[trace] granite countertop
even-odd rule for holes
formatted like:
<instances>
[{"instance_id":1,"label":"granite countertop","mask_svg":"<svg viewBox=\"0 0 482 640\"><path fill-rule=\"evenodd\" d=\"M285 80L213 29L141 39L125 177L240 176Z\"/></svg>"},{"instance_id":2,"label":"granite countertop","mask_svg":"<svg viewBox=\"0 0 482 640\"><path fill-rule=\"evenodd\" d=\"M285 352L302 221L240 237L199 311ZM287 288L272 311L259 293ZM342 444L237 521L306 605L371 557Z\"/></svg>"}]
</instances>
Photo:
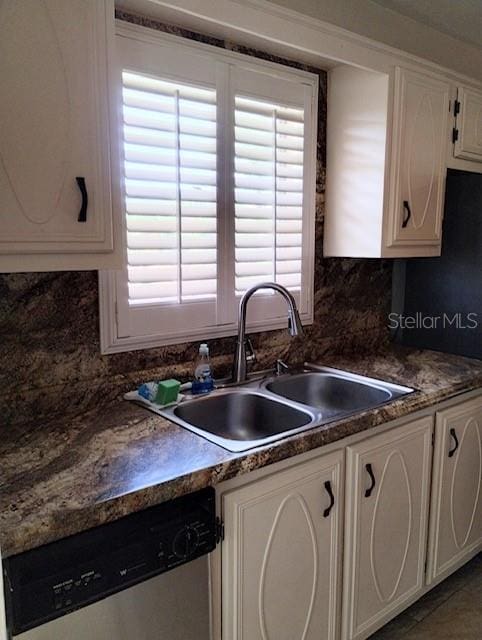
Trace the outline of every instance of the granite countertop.
<instances>
[{"instance_id":1,"label":"granite countertop","mask_svg":"<svg viewBox=\"0 0 482 640\"><path fill-rule=\"evenodd\" d=\"M82 414L40 423L13 427L2 435L0 451L0 544L4 558L110 521L174 497L202 488L363 431L429 406L459 393L482 387L482 361L428 351L416 351L403 348L393 348L383 353L361 358L327 358L321 364L347 370L416 388L418 391L379 408L364 412L243 453L231 453L184 429L138 406L121 400Z\"/></svg>"}]
</instances>

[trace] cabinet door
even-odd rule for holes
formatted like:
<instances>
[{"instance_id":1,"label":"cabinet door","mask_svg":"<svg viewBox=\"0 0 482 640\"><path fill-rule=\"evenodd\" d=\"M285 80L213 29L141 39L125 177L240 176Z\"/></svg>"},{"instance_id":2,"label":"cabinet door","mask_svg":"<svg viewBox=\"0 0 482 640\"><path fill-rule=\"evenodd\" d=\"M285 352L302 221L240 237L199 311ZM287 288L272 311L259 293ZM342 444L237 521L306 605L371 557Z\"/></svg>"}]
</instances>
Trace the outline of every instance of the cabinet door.
<instances>
[{"instance_id":1,"label":"cabinet door","mask_svg":"<svg viewBox=\"0 0 482 640\"><path fill-rule=\"evenodd\" d=\"M424 573L431 453L432 417L426 417L347 448L346 506L342 638L366 638L417 598L424 584Z\"/></svg>"},{"instance_id":2,"label":"cabinet door","mask_svg":"<svg viewBox=\"0 0 482 640\"><path fill-rule=\"evenodd\" d=\"M112 46L113 3L109 0L1 0L0 5L0 76L2 80L0 101L0 254L83 252L111 251L112 247L108 119L107 46ZM81 213L82 203L87 204L84 222ZM85 183L86 197L81 193Z\"/></svg>"},{"instance_id":3,"label":"cabinet door","mask_svg":"<svg viewBox=\"0 0 482 640\"><path fill-rule=\"evenodd\" d=\"M458 136L454 146L454 153L455 157L482 162L482 92L467 88L459 87L458 92L459 111L456 120L456 128Z\"/></svg>"},{"instance_id":4,"label":"cabinet door","mask_svg":"<svg viewBox=\"0 0 482 640\"><path fill-rule=\"evenodd\" d=\"M477 398L443 411L437 412L436 421L433 482L428 565L428 582L438 581L457 568L482 546L482 511L481 488L482 464L482 395Z\"/></svg>"},{"instance_id":5,"label":"cabinet door","mask_svg":"<svg viewBox=\"0 0 482 640\"><path fill-rule=\"evenodd\" d=\"M387 241L389 246L408 245L440 245L441 233L446 166L445 157L448 131L449 103L449 84L424 74L397 68L395 76L392 148L392 169Z\"/></svg>"},{"instance_id":6,"label":"cabinet door","mask_svg":"<svg viewBox=\"0 0 482 640\"><path fill-rule=\"evenodd\" d=\"M334 640L336 636L339 602L339 572L341 553L340 544L343 485L343 452L337 452L283 471L223 495L225 531L222 552L222 578L223 640Z\"/></svg>"}]
</instances>

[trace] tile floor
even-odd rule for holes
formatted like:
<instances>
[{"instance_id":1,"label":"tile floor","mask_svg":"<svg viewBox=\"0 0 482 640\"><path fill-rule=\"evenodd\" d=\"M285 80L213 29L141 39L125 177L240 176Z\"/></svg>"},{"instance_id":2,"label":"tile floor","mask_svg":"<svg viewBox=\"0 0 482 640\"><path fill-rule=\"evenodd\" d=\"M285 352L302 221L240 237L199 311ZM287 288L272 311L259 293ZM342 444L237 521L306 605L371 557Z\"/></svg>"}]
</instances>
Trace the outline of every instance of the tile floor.
<instances>
[{"instance_id":1,"label":"tile floor","mask_svg":"<svg viewBox=\"0 0 482 640\"><path fill-rule=\"evenodd\" d=\"M369 640L482 640L482 552L443 582L437 586L380 630L371 636Z\"/></svg>"}]
</instances>

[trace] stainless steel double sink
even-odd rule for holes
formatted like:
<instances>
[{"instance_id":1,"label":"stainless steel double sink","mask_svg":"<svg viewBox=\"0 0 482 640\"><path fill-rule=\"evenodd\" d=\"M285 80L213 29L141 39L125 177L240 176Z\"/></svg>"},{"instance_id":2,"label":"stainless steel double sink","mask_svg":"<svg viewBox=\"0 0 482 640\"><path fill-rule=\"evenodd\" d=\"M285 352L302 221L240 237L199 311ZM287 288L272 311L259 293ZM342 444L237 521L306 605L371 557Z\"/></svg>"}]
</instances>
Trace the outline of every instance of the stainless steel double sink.
<instances>
[{"instance_id":1,"label":"stainless steel double sink","mask_svg":"<svg viewBox=\"0 0 482 640\"><path fill-rule=\"evenodd\" d=\"M158 410L161 415L230 451L238 452L261 446L290 435L369 409L377 407L415 390L409 388L334 369L307 364L306 370L299 373L268 377L233 387L218 389L206 396L187 399L178 405Z\"/></svg>"}]
</instances>

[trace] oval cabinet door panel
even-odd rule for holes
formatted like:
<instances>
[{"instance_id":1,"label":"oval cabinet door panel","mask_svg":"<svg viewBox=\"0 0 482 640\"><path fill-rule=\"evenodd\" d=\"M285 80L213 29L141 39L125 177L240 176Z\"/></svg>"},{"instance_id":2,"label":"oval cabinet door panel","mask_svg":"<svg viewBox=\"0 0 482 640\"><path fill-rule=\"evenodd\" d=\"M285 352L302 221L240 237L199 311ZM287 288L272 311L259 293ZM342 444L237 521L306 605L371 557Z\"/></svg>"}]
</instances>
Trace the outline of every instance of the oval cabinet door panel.
<instances>
[{"instance_id":1,"label":"oval cabinet door panel","mask_svg":"<svg viewBox=\"0 0 482 640\"><path fill-rule=\"evenodd\" d=\"M348 640L365 638L391 619L405 605L416 599L424 584L424 566L426 542L431 450L432 418L426 417L361 442L347 448L346 504L346 527L345 531L342 638Z\"/></svg>"},{"instance_id":2,"label":"oval cabinet door panel","mask_svg":"<svg viewBox=\"0 0 482 640\"><path fill-rule=\"evenodd\" d=\"M298 493L290 493L282 502L275 517L268 539L262 563L259 587L259 624L263 640L275 639L282 640L304 640L311 621L318 577L317 573L318 553L315 526L304 498ZM299 606L292 607L294 595L299 599ZM290 562L285 562L289 556ZM292 523L297 523L295 528Z\"/></svg>"},{"instance_id":3,"label":"oval cabinet door panel","mask_svg":"<svg viewBox=\"0 0 482 640\"><path fill-rule=\"evenodd\" d=\"M395 74L394 131L393 151L394 177L391 193L391 213L389 223L388 244L394 246L400 245L439 244L441 239L445 174L445 159L448 131L449 101L449 84L437 78L404 69L397 68Z\"/></svg>"},{"instance_id":4,"label":"oval cabinet door panel","mask_svg":"<svg viewBox=\"0 0 482 640\"><path fill-rule=\"evenodd\" d=\"M340 548L340 518L342 511L343 480L342 471L343 452L336 452L289 468L228 492L223 497L223 510L225 530L222 553L223 576L222 583L222 640L335 640L337 632ZM327 483L335 500L331 507L331 497L326 488Z\"/></svg>"},{"instance_id":5,"label":"oval cabinet door panel","mask_svg":"<svg viewBox=\"0 0 482 640\"><path fill-rule=\"evenodd\" d=\"M476 522L476 518L480 495L482 463L481 436L477 419L472 415L461 428L459 450L455 452L456 456L453 472L451 492L451 518L455 544L460 549L464 548L469 540L475 525L481 524ZM475 472L470 478L465 470L471 469Z\"/></svg>"},{"instance_id":6,"label":"oval cabinet door panel","mask_svg":"<svg viewBox=\"0 0 482 640\"><path fill-rule=\"evenodd\" d=\"M371 571L378 598L383 602L390 602L396 595L406 564L411 535L412 519L412 497L407 468L404 459L399 450L394 450L388 457L381 472L381 477L373 512L370 542ZM397 509L393 510L393 497L397 494ZM387 564L387 556L391 557Z\"/></svg>"},{"instance_id":7,"label":"oval cabinet door panel","mask_svg":"<svg viewBox=\"0 0 482 640\"><path fill-rule=\"evenodd\" d=\"M12 212L18 207L21 216L32 223L44 224L56 215L56 210L59 206L65 181L71 145L70 134L70 102L68 81L60 47L47 4L42 0L4 0L0 5L0 24L4 25L0 42L0 76L2 80L2 97L0 101L0 154L3 173L11 192ZM6 223L11 222L13 231L18 225L12 216L6 218Z\"/></svg>"},{"instance_id":8,"label":"oval cabinet door panel","mask_svg":"<svg viewBox=\"0 0 482 640\"><path fill-rule=\"evenodd\" d=\"M454 570L479 549L482 541L482 395L474 399L443 411L437 412L434 460L433 499L433 507L431 515L428 566L428 578L429 582L443 578Z\"/></svg>"},{"instance_id":9,"label":"oval cabinet door panel","mask_svg":"<svg viewBox=\"0 0 482 640\"><path fill-rule=\"evenodd\" d=\"M107 46L111 46L113 26L113 2L107 0L0 0L0 74L2 81L0 102L0 254L60 253L110 251L112 247L107 71ZM87 203L85 221L79 216L83 203ZM1 266L8 264L7 258L2 258Z\"/></svg>"}]
</instances>

